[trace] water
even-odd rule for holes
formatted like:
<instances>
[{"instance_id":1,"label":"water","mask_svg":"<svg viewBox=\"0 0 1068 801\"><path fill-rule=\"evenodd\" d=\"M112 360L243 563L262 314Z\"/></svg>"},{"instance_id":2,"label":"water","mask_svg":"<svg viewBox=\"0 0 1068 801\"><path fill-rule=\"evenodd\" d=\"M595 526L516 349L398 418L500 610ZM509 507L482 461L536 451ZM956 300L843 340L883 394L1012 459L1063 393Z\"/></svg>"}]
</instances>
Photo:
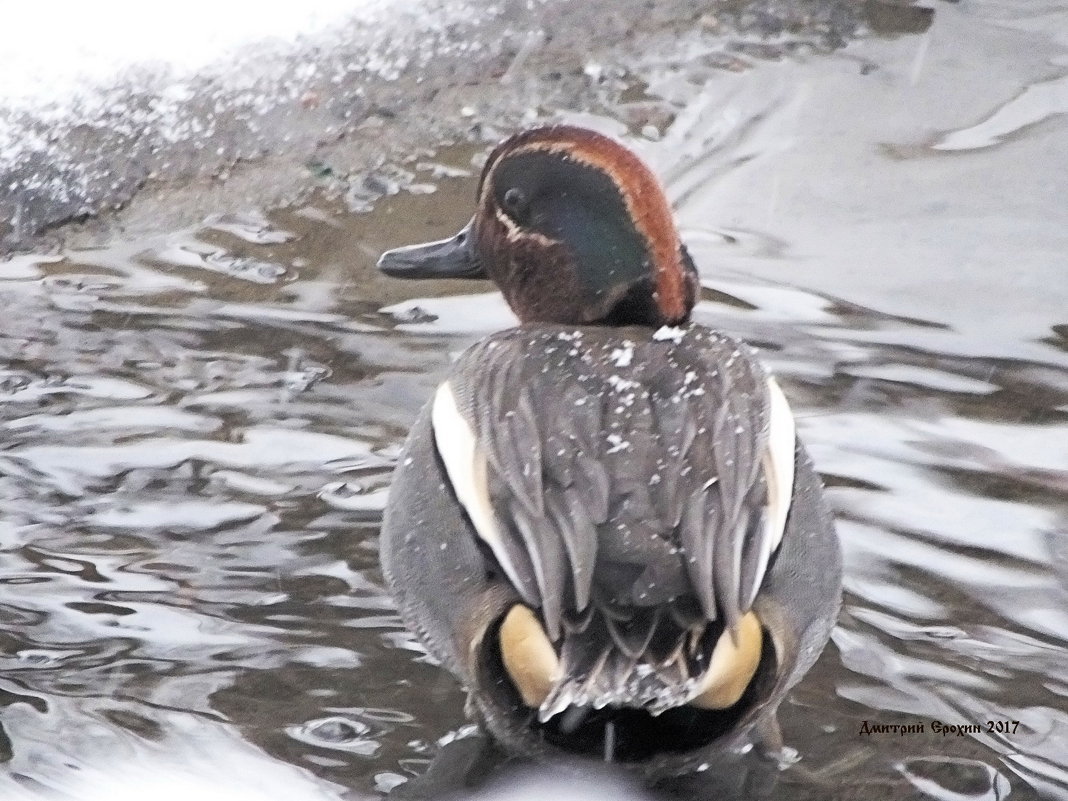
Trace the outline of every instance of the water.
<instances>
[{"instance_id":1,"label":"water","mask_svg":"<svg viewBox=\"0 0 1068 801\"><path fill-rule=\"evenodd\" d=\"M107 786L138 787L166 775L177 798L237 786L250 797L364 798L378 796L429 766L441 738L463 725L463 698L399 624L377 569L376 536L389 475L407 427L455 353L484 332L510 323L510 312L484 285L403 284L374 275L373 260L384 247L447 235L469 214L475 149L451 148L416 172L425 194L393 194L362 215L326 202L281 212L220 215L198 228L54 256L22 256L0 266L0 500L0 689L3 798L38 798L50 787L82 799ZM649 110L672 122L638 144L666 179L706 289L697 318L749 339L778 374L829 489L846 555L846 604L832 643L782 711L785 738L800 758L784 769L774 798L1068 798L1068 281L1065 277L1068 178L1053 155L1068 150L1063 84L1068 67L1068 3L1036 2L940 4L916 29L858 43L837 54L767 62L736 53L740 72L721 71L722 53L692 53L648 65L647 95L621 100L621 119ZM488 791L509 797L546 795L543 778ZM980 726L965 737L935 732L932 723ZM638 789L608 782L605 796L638 798Z\"/></svg>"}]
</instances>

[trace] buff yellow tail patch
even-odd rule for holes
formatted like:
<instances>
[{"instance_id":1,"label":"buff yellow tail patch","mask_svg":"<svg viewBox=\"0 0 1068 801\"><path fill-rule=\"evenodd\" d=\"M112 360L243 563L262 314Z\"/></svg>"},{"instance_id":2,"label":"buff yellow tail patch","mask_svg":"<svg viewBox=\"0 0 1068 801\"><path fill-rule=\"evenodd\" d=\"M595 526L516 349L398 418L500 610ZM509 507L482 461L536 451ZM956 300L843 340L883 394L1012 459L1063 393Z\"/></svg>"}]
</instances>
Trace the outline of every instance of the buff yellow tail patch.
<instances>
[{"instance_id":1,"label":"buff yellow tail patch","mask_svg":"<svg viewBox=\"0 0 1068 801\"><path fill-rule=\"evenodd\" d=\"M761 657L763 636L760 622L751 610L739 620L735 639L727 629L721 635L713 651L708 669L701 680L699 694L689 703L703 709L725 709L735 704L742 696L755 675Z\"/></svg>"},{"instance_id":2,"label":"buff yellow tail patch","mask_svg":"<svg viewBox=\"0 0 1068 801\"><path fill-rule=\"evenodd\" d=\"M539 707L562 676L560 661L540 622L530 608L517 603L507 614L500 628L499 637L500 652L506 670L526 706L533 708Z\"/></svg>"}]
</instances>

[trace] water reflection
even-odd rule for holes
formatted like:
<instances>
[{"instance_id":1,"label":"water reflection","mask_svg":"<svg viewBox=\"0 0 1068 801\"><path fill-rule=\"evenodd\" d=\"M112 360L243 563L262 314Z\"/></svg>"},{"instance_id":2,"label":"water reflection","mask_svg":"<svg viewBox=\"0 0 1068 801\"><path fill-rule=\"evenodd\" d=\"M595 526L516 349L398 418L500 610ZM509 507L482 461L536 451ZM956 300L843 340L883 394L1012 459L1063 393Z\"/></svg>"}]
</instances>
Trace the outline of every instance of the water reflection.
<instances>
[{"instance_id":1,"label":"water reflection","mask_svg":"<svg viewBox=\"0 0 1068 801\"><path fill-rule=\"evenodd\" d=\"M168 769L220 776L220 765L240 764L246 789L275 782L279 794L353 798L385 793L432 765L441 738L463 723L463 697L402 627L383 591L375 545L389 474L409 423L456 351L514 319L499 297L475 283L459 294L406 297L411 288L373 274L373 259L386 246L444 236L462 223L470 208L472 151L454 148L408 176L434 195L394 193L366 216L325 205L267 215L222 215L195 229L58 257L21 257L2 265L0 369L0 703L4 798L37 797L47 787L70 790L78 775L135 786L166 753ZM1029 11L980 3L977 11L939 5L919 74L915 36L862 43L814 60L759 65L737 76L681 63L653 69L652 86L675 122L644 152L670 181L687 240L704 273L699 319L746 338L761 349L791 398L801 429L830 488L848 560L846 605L831 648L783 709L785 738L801 752L799 763L785 770L772 798L841 798L893 791L907 798L1063 797L1068 792L1068 351L1064 348L1063 173L1037 178L1052 142L1068 147L1063 125L1021 128L1011 141L1002 136L1007 105L990 117L966 87L962 102L991 147L940 155L929 134L946 126L928 101L925 127L888 111L896 92L946 94L966 42L1031 37L1027 64L1001 64L1017 83L1006 97L1048 94L1049 75L1027 84L1066 44L1048 41L1028 20L1068 15L1056 5ZM924 725L923 734L908 737L861 733L864 724ZM487 795L563 793L517 780ZM932 724L982 724L964 738L933 733ZM633 786L598 785L597 795L639 798ZM986 730L986 721L1019 721L1013 732ZM1005 241L1007 213L1022 227Z\"/></svg>"}]
</instances>

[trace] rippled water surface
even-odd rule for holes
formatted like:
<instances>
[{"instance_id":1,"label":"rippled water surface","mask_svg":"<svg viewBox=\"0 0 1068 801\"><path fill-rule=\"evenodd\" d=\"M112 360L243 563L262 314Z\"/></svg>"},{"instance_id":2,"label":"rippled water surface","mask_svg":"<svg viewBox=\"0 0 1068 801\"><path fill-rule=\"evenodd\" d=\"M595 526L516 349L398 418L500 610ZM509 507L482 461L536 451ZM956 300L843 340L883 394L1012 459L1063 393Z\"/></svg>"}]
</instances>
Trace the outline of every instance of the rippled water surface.
<instances>
[{"instance_id":1,"label":"rippled water surface","mask_svg":"<svg viewBox=\"0 0 1068 801\"><path fill-rule=\"evenodd\" d=\"M650 58L652 79L639 100L624 91L619 111L638 136L632 140L665 178L706 289L697 318L752 341L783 381L836 512L847 564L846 602L833 642L782 711L784 733L801 760L783 773L775 798L1068 798L1068 170L1068 3L948 2L832 55L767 60L705 52ZM463 725L463 699L450 678L428 662L398 621L377 568L377 532L390 472L408 425L457 350L512 319L502 301L481 285L403 284L373 275L372 262L382 248L452 233L469 212L478 152L456 148L408 164L417 191L390 195L365 214L323 204L277 213L224 214L195 229L55 256L21 256L0 266L0 732L1 789L13 799L168 758L196 773L325 797L370 798L423 771L445 735ZM864 733L865 725L924 724L921 734ZM933 723L981 725L966 737L935 733ZM988 731L987 721L1019 721L1008 731Z\"/></svg>"}]
</instances>

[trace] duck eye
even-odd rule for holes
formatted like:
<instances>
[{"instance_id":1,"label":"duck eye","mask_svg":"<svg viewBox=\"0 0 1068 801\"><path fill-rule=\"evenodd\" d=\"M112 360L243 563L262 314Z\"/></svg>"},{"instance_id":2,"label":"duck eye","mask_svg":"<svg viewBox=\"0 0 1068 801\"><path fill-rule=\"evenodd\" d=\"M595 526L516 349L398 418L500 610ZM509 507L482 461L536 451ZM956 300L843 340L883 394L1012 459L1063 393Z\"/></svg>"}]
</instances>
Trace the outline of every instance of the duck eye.
<instances>
[{"instance_id":1,"label":"duck eye","mask_svg":"<svg viewBox=\"0 0 1068 801\"><path fill-rule=\"evenodd\" d=\"M513 213L521 210L525 202L525 197L522 191L516 187L512 187L506 191L503 198L506 208Z\"/></svg>"}]
</instances>

